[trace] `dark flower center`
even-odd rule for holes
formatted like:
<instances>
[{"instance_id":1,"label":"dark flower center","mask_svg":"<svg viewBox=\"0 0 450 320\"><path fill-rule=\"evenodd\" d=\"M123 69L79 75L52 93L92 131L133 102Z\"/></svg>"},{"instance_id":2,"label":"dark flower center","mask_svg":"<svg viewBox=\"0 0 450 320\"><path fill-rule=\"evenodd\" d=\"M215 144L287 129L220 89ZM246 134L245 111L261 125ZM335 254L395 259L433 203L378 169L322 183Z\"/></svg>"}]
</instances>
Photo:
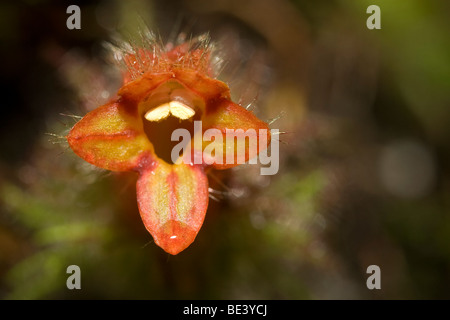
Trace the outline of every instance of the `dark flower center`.
<instances>
[{"instance_id":1,"label":"dark flower center","mask_svg":"<svg viewBox=\"0 0 450 320\"><path fill-rule=\"evenodd\" d=\"M179 138L181 140L171 141L172 134L175 130L180 128L188 131L191 137L193 137L194 129L194 121L200 120L200 113L198 112L191 118L187 120L182 120L173 116L171 116L159 121L149 121L142 116L144 126L144 130L150 142L153 144L156 155L161 159L170 164L173 164L171 154L174 147L180 143L181 143L183 147L190 141Z\"/></svg>"}]
</instances>

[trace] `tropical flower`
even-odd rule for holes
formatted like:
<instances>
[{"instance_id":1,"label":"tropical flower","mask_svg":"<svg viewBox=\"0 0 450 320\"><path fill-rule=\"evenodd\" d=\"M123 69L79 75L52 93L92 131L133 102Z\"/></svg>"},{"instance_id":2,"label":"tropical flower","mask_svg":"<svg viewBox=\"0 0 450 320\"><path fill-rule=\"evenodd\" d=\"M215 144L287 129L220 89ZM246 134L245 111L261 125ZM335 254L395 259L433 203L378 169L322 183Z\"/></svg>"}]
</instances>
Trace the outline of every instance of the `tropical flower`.
<instances>
[{"instance_id":1,"label":"tropical flower","mask_svg":"<svg viewBox=\"0 0 450 320\"><path fill-rule=\"evenodd\" d=\"M270 143L270 131L267 124L259 119L252 113L231 100L229 86L215 78L215 64L218 59L207 37L202 37L174 46L169 44L163 47L150 37L141 46L127 45L115 51L116 59L125 66L122 86L114 99L85 115L70 131L67 138L70 147L77 155L95 166L112 171L133 171L139 174L137 182L137 199L139 211L145 227L153 237L156 244L172 255L178 254L193 242L203 223L208 205L209 193L207 173L211 168L226 169L253 158ZM238 159L239 152L235 152L233 164L217 160L231 150L236 151L236 146L227 145L225 134L228 129L254 129L259 146L255 150L243 134L236 137L245 145L244 159ZM183 150L190 150L181 154L177 161L171 162L170 157L174 144L170 135L176 128L184 128L194 136ZM222 142L203 139L202 133L209 129L216 129L224 135ZM215 143L216 156L214 161L206 161L203 152L211 143ZM193 121L201 121L203 132L194 132ZM193 141L201 137L200 148ZM201 161L193 161L195 156ZM257 132L265 132L264 136Z\"/></svg>"}]
</instances>

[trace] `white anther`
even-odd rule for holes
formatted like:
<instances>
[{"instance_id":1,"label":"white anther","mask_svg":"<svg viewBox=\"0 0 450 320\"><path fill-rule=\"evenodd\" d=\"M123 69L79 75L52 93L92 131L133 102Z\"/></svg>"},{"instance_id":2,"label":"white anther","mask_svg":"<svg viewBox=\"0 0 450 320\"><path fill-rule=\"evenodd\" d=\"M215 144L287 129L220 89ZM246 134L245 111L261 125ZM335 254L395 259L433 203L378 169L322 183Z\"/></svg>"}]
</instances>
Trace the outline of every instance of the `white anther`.
<instances>
[{"instance_id":1,"label":"white anther","mask_svg":"<svg viewBox=\"0 0 450 320\"><path fill-rule=\"evenodd\" d=\"M170 114L182 120L186 120L194 116L195 112L193 109L181 102L177 101L170 101L150 110L146 113L144 117L149 121L160 121L168 117Z\"/></svg>"}]
</instances>

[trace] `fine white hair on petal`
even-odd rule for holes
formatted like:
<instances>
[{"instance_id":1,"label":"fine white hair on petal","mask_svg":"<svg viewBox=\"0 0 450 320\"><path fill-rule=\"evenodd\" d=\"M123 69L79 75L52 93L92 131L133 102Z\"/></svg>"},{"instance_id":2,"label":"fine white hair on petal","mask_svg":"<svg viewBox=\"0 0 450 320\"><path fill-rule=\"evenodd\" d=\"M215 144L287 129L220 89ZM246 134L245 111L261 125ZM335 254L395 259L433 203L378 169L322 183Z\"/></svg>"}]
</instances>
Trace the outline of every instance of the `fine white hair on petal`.
<instances>
[{"instance_id":1,"label":"fine white hair on petal","mask_svg":"<svg viewBox=\"0 0 450 320\"><path fill-rule=\"evenodd\" d=\"M137 37L126 37L115 34L111 37L111 41L103 45L109 53L110 61L114 62L119 68L128 73L133 80L147 72L163 72L167 70L168 66L166 53L175 48L172 43L164 43L160 37L158 37L146 27L141 27ZM175 42L175 45L180 47L183 53L177 61L171 61L172 66L178 63L181 68L191 69L207 73L214 77L223 69L224 59L221 55L216 43L212 42L208 32L194 37L187 37L185 33L180 33Z\"/></svg>"}]
</instances>

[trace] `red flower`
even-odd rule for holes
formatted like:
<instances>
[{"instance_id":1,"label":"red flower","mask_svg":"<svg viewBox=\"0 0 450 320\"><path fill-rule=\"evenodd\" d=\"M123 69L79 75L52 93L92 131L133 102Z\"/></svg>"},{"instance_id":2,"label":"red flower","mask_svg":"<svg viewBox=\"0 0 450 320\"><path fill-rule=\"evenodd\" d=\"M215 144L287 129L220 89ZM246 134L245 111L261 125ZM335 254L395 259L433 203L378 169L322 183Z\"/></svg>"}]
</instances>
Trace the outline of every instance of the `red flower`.
<instances>
[{"instance_id":1,"label":"red flower","mask_svg":"<svg viewBox=\"0 0 450 320\"><path fill-rule=\"evenodd\" d=\"M129 68L124 74L124 84L120 89L115 99L85 115L71 130L67 137L69 145L76 154L88 162L98 167L114 171L136 171L139 175L137 186L137 198L139 210L145 226L154 238L155 242L167 252L174 255L184 250L193 242L203 223L208 204L208 180L205 172L210 168L225 169L238 165L237 155L233 164L217 161L207 165L203 158L203 150L212 142L201 140L201 150L195 148L192 142L189 148L193 156L200 155L200 163L192 161L183 154L175 163L171 163L155 149L157 144L166 153L173 142L167 137L162 136L162 131L172 131L179 126L192 130L192 120L201 121L203 132L208 129L218 129L224 135L222 146L224 160L227 152L225 133L227 129L254 129L257 133L261 129L266 129L264 139L257 135L257 141L261 141L265 144L255 152L246 142L244 160L247 161L267 146L270 141L270 131L266 123L258 119L255 115L239 105L231 101L229 87L224 83L213 78L212 47L204 41L185 43L166 51L150 39L147 48L136 48L118 58ZM245 141L245 135L236 137Z\"/></svg>"}]
</instances>

